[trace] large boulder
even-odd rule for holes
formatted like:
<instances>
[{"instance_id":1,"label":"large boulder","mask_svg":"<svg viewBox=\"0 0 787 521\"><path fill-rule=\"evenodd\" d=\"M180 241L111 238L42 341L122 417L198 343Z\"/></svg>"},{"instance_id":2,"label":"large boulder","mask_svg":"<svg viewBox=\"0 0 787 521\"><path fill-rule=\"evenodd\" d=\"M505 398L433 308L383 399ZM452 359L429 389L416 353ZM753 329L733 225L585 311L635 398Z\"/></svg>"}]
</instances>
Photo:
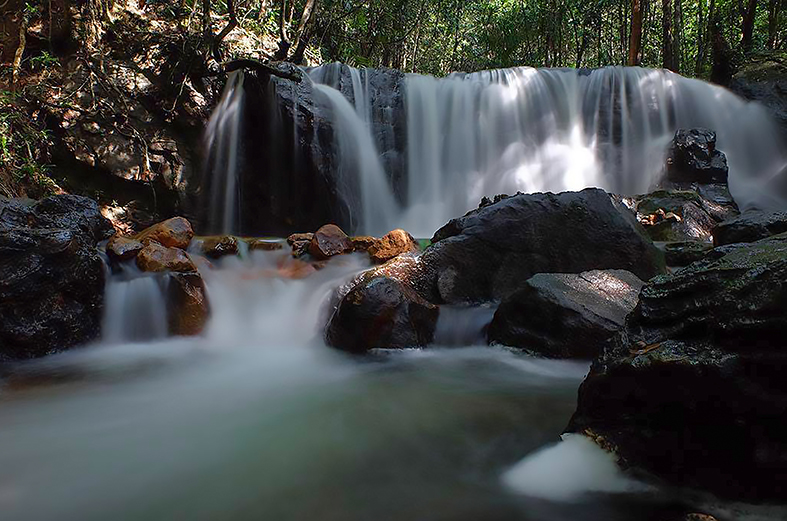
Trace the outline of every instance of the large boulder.
<instances>
[{"instance_id":1,"label":"large boulder","mask_svg":"<svg viewBox=\"0 0 787 521\"><path fill-rule=\"evenodd\" d=\"M713 237L714 245L719 246L728 244L753 242L777 234L787 232L787 212L766 212L758 210L749 210L736 217L731 218L718 225L713 231Z\"/></svg>"},{"instance_id":2,"label":"large boulder","mask_svg":"<svg viewBox=\"0 0 787 521\"><path fill-rule=\"evenodd\" d=\"M433 340L439 312L439 308L421 297L408 280L418 262L412 257L400 256L386 264L365 272L338 291L332 313L327 324L325 337L328 344L345 351L360 353L375 348L400 348L423 347Z\"/></svg>"},{"instance_id":3,"label":"large boulder","mask_svg":"<svg viewBox=\"0 0 787 521\"><path fill-rule=\"evenodd\" d=\"M665 271L663 256L644 233L631 212L600 189L586 189L580 192L522 194L502 199L451 221L437 232L432 240L434 244L422 253L416 281L424 297L435 303L475 303L502 299L511 294L536 273L579 273L595 269L625 269L645 280Z\"/></svg>"},{"instance_id":4,"label":"large boulder","mask_svg":"<svg viewBox=\"0 0 787 521\"><path fill-rule=\"evenodd\" d=\"M787 233L751 244L726 246L713 250L705 258L672 275L656 277L643 288L637 308L628 316L626 327L609 342L580 389L577 410L567 430L588 434L616 452L624 466L636 467L676 485L705 489L720 495L747 500L783 500L787 490L787 380L783 377L787 368Z\"/></svg>"},{"instance_id":5,"label":"large boulder","mask_svg":"<svg viewBox=\"0 0 787 521\"><path fill-rule=\"evenodd\" d=\"M728 168L725 155L716 149L716 133L711 130L700 128L677 130L672 143L667 160L667 178L672 181L683 182L716 183L726 183L728 172Z\"/></svg>"},{"instance_id":6,"label":"large boulder","mask_svg":"<svg viewBox=\"0 0 787 521\"><path fill-rule=\"evenodd\" d=\"M136 256L136 263L140 270L147 272L190 272L198 270L186 252L177 248L163 246L155 242L151 242L144 247Z\"/></svg>"},{"instance_id":7,"label":"large boulder","mask_svg":"<svg viewBox=\"0 0 787 521\"><path fill-rule=\"evenodd\" d=\"M622 270L597 270L578 274L538 274L529 279L522 288L505 298L499 306L489 327L488 341L524 349L535 354L557 358L593 358L598 355L604 342L623 327L626 315L636 307L638 294L644 283L632 273Z\"/></svg>"},{"instance_id":8,"label":"large boulder","mask_svg":"<svg viewBox=\"0 0 787 521\"><path fill-rule=\"evenodd\" d=\"M78 196L56 195L37 202L0 198L0 360L33 358L90 341L99 336L104 286L104 266L96 244L114 233L112 226L100 213L97 204L92 200Z\"/></svg>"}]
</instances>

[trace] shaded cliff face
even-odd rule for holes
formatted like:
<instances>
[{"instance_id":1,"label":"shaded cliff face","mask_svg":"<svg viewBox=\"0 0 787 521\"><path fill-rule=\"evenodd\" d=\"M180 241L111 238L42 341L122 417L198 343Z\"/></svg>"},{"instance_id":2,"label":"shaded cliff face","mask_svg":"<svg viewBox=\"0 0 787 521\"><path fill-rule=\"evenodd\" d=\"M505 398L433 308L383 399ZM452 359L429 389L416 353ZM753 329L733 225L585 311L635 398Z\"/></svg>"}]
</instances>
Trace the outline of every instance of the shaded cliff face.
<instances>
[{"instance_id":1,"label":"shaded cliff face","mask_svg":"<svg viewBox=\"0 0 787 521\"><path fill-rule=\"evenodd\" d=\"M342 160L339 142L345 138L337 128L336 109L314 85L324 83L340 91L351 105L358 107L358 117L369 117L366 121L373 132L371 144L375 155L379 155L390 185L401 188L404 177L404 158L405 126L402 72L389 69L366 69L362 73L339 63L301 72L288 64L279 64L283 68L302 76L300 81L258 75L254 72L245 72L241 84L240 118L217 122L213 137L210 123L207 140L214 143L207 154L199 188L198 203L192 212L199 216L198 227L209 232L286 235L295 230L315 230L324 223L333 222L350 231L359 229L361 213L361 179L365 174L362 163ZM237 189L225 194L217 210L215 202L215 193L227 190L228 176L232 176ZM237 94L225 91L225 97Z\"/></svg>"}]
</instances>

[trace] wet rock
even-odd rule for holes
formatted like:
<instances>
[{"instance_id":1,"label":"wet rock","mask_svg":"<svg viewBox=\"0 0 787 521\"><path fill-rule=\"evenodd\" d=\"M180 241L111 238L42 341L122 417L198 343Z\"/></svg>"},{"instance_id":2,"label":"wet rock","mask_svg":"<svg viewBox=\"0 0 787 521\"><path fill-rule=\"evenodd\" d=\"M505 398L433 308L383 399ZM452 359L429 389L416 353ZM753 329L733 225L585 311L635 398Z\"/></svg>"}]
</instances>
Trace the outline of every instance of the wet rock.
<instances>
[{"instance_id":1,"label":"wet rock","mask_svg":"<svg viewBox=\"0 0 787 521\"><path fill-rule=\"evenodd\" d=\"M310 242L314 237L315 233L294 233L287 237L287 243L292 245L298 242L304 242L302 241Z\"/></svg>"},{"instance_id":2,"label":"wet rock","mask_svg":"<svg viewBox=\"0 0 787 521\"><path fill-rule=\"evenodd\" d=\"M347 235L337 226L333 224L328 224L323 226L316 232L311 240L308 251L315 259L326 259L339 254L348 253L353 250L353 244Z\"/></svg>"},{"instance_id":3,"label":"wet rock","mask_svg":"<svg viewBox=\"0 0 787 521\"><path fill-rule=\"evenodd\" d=\"M181 249L163 246L156 242L150 242L137 254L136 261L137 265L143 272L162 272L166 271L175 272L187 272L196 271L196 267L187 254Z\"/></svg>"},{"instance_id":4,"label":"wet rock","mask_svg":"<svg viewBox=\"0 0 787 521\"><path fill-rule=\"evenodd\" d=\"M148 244L152 241L166 247L186 249L194 235L191 225L188 220L182 217L175 217L161 222L150 227L137 234L134 238L144 244Z\"/></svg>"},{"instance_id":5,"label":"wet rock","mask_svg":"<svg viewBox=\"0 0 787 521\"><path fill-rule=\"evenodd\" d=\"M787 492L787 426L783 420L787 414L787 381L782 377L787 368L787 313L787 233L746 245L730 245L714 249L705 258L673 274L654 278L643 288L637 308L628 316L625 328L610 340L580 389L577 410L567 429L572 432L591 432L607 440L625 465L642 469L677 486L687 486L707 490L721 496L748 501L780 500Z\"/></svg>"},{"instance_id":6,"label":"wet rock","mask_svg":"<svg viewBox=\"0 0 787 521\"><path fill-rule=\"evenodd\" d=\"M767 52L751 53L731 80L729 87L732 91L745 99L755 101L766 109L779 125L782 139L787 141L787 68L784 50Z\"/></svg>"},{"instance_id":7,"label":"wet rock","mask_svg":"<svg viewBox=\"0 0 787 521\"><path fill-rule=\"evenodd\" d=\"M292 247L292 255L295 257L300 257L308 253L311 242L314 237L315 233L297 233L290 235L287 239L287 243Z\"/></svg>"},{"instance_id":8,"label":"wet rock","mask_svg":"<svg viewBox=\"0 0 787 521\"><path fill-rule=\"evenodd\" d=\"M367 236L358 236L350 238L352 243L354 251L363 251L365 252L369 250L369 248L379 241L379 239L375 237Z\"/></svg>"},{"instance_id":9,"label":"wet rock","mask_svg":"<svg viewBox=\"0 0 787 521\"><path fill-rule=\"evenodd\" d=\"M602 190L588 189L579 192L520 194L476 210L450 222L438 231L432 239L434 244L423 252L415 282L424 298L435 303L485 302L502 299L514 292L536 273L579 273L595 269L626 269L644 280L665 271L663 256L646 235L631 213Z\"/></svg>"},{"instance_id":10,"label":"wet rock","mask_svg":"<svg viewBox=\"0 0 787 521\"><path fill-rule=\"evenodd\" d=\"M261 239L254 238L254 239L245 239L250 251L255 251L259 250L264 251L273 251L282 250L284 246L281 241L275 241L271 240Z\"/></svg>"},{"instance_id":11,"label":"wet rock","mask_svg":"<svg viewBox=\"0 0 787 521\"><path fill-rule=\"evenodd\" d=\"M372 262L379 263L383 263L401 254L406 253L415 252L419 250L419 246L415 239L407 232L401 229L397 229L388 233L368 247L367 251Z\"/></svg>"},{"instance_id":12,"label":"wet rock","mask_svg":"<svg viewBox=\"0 0 787 521\"><path fill-rule=\"evenodd\" d=\"M425 346L432 341L440 308L422 299L409 285L398 280L369 273L356 283L342 298L329 321L326 330L326 342L330 345L342 350L357 353L364 352L374 348L408 348Z\"/></svg>"},{"instance_id":13,"label":"wet rock","mask_svg":"<svg viewBox=\"0 0 787 521\"><path fill-rule=\"evenodd\" d=\"M644 227L649 236L655 241L661 241L710 240L714 227L719 223L704 207L703 199L695 190L659 190L637 198L636 207L638 220Z\"/></svg>"},{"instance_id":14,"label":"wet rock","mask_svg":"<svg viewBox=\"0 0 787 521\"><path fill-rule=\"evenodd\" d=\"M787 232L787 212L766 212L758 210L748 210L740 215L725 221L718 225L713 231L713 237L714 245L719 246L728 244L753 242L774 235Z\"/></svg>"},{"instance_id":15,"label":"wet rock","mask_svg":"<svg viewBox=\"0 0 787 521\"><path fill-rule=\"evenodd\" d=\"M667 243L664 247L665 259L668 266L673 267L683 267L702 259L713 247L711 243L696 241L685 241L681 242L675 242Z\"/></svg>"},{"instance_id":16,"label":"wet rock","mask_svg":"<svg viewBox=\"0 0 787 521\"><path fill-rule=\"evenodd\" d=\"M713 131L702 128L693 129L679 129L676 133L671 146L667 160L667 178L672 181L683 182L714 183L727 183L728 169L725 155L716 149L716 135Z\"/></svg>"},{"instance_id":17,"label":"wet rock","mask_svg":"<svg viewBox=\"0 0 787 521\"><path fill-rule=\"evenodd\" d=\"M98 242L109 237L114 231L110 223L101 216L97 204L89 199L77 196L57 195L38 201L0 198L0 360L23 359L38 357L90 341L99 335L104 292L104 266L97 247Z\"/></svg>"},{"instance_id":18,"label":"wet rock","mask_svg":"<svg viewBox=\"0 0 787 521\"><path fill-rule=\"evenodd\" d=\"M169 330L170 334L184 336L198 335L202 332L209 317L209 307L205 292L204 280L196 271L186 273L170 273L167 289L167 306Z\"/></svg>"},{"instance_id":19,"label":"wet rock","mask_svg":"<svg viewBox=\"0 0 787 521\"><path fill-rule=\"evenodd\" d=\"M530 278L523 287L504 299L496 311L488 331L488 342L521 348L539 355L556 358L580 358L591 359L598 355L604 342L623 327L626 317L635 307L639 292L644 283L632 273L622 270L598 270L577 274L538 274Z\"/></svg>"},{"instance_id":20,"label":"wet rock","mask_svg":"<svg viewBox=\"0 0 787 521\"><path fill-rule=\"evenodd\" d=\"M228 235L223 236L212 236L202 238L200 248L202 254L210 258L215 259L228 255L238 255L238 242L236 238Z\"/></svg>"},{"instance_id":21,"label":"wet rock","mask_svg":"<svg viewBox=\"0 0 787 521\"><path fill-rule=\"evenodd\" d=\"M108 255L114 259L120 261L128 260L135 257L143 247L143 244L135 239L128 237L116 236L111 238L107 244L106 249Z\"/></svg>"}]
</instances>

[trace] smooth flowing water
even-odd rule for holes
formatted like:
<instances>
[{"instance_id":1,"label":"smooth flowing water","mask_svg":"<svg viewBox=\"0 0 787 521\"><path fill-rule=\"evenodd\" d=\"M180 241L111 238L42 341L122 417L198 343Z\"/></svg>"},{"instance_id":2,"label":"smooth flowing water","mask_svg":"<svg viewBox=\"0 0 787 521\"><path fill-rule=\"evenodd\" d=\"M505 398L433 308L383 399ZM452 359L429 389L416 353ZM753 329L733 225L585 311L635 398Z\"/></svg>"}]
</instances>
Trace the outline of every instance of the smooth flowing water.
<instances>
[{"instance_id":1,"label":"smooth flowing water","mask_svg":"<svg viewBox=\"0 0 787 521\"><path fill-rule=\"evenodd\" d=\"M576 389L587 368L587 363L540 360L519 356L502 349L470 346L380 353L370 358L354 358L324 346L320 330L334 288L367 266L360 257L348 256L331 262L326 268L301 281L280 277L281 260L276 252L255 252L246 260L226 259L221 268L204 273L214 313L204 337L116 343L118 322L109 320L104 342L16 368L4 378L0 394L0 516L4 520L289 520L448 519L623 520L639 509L660 512L673 508L651 493L602 494L595 485L573 483L570 493L559 499L545 497L519 478L503 478L508 469L529 453L556 441L575 407ZM126 291L126 311L151 299L145 292ZM601 467L593 481L623 479Z\"/></svg>"}]
</instances>

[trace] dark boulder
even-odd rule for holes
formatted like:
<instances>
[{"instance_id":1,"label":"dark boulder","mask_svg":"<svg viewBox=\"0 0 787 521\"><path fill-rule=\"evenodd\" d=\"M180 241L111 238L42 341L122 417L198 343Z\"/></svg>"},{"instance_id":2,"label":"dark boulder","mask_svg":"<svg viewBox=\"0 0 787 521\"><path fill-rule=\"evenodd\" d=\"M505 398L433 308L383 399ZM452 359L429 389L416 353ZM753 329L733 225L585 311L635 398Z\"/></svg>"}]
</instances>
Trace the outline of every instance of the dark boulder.
<instances>
[{"instance_id":1,"label":"dark boulder","mask_svg":"<svg viewBox=\"0 0 787 521\"><path fill-rule=\"evenodd\" d=\"M766 212L758 210L749 210L739 215L723 222L716 227L713 232L714 245L719 246L728 244L753 242L768 237L782 233L787 232L787 212Z\"/></svg>"},{"instance_id":2,"label":"dark boulder","mask_svg":"<svg viewBox=\"0 0 787 521\"><path fill-rule=\"evenodd\" d=\"M626 315L632 311L636 305L639 292L644 283L636 276L624 270L608 270L571 274L541 273L530 278L521 289L502 300L488 329L488 338L490 342L524 349L535 354L557 358L593 358L598 355L604 342L623 327Z\"/></svg>"},{"instance_id":3,"label":"dark boulder","mask_svg":"<svg viewBox=\"0 0 787 521\"><path fill-rule=\"evenodd\" d=\"M234 236L226 235L221 236L212 236L200 238L199 249L202 254L210 258L215 259L228 255L237 255L239 250L238 241Z\"/></svg>"},{"instance_id":4,"label":"dark boulder","mask_svg":"<svg viewBox=\"0 0 787 521\"><path fill-rule=\"evenodd\" d=\"M477 303L502 299L514 292L536 273L579 273L595 269L625 269L645 280L665 271L663 256L644 233L631 212L600 189L586 189L580 192L519 194L470 212L463 217L453 220L437 231L432 240L434 244L422 253L416 283L426 299L438 303Z\"/></svg>"},{"instance_id":5,"label":"dark boulder","mask_svg":"<svg viewBox=\"0 0 787 521\"><path fill-rule=\"evenodd\" d=\"M0 198L0 360L33 358L90 341L99 335L103 300L105 269L96 244L114 233L112 226L100 213L97 204L92 200L78 196L56 195L37 202Z\"/></svg>"},{"instance_id":6,"label":"dark boulder","mask_svg":"<svg viewBox=\"0 0 787 521\"><path fill-rule=\"evenodd\" d=\"M664 247L665 259L668 266L673 267L684 267L703 258L713 247L711 243L698 241L684 241L680 242L673 242L667 243Z\"/></svg>"},{"instance_id":7,"label":"dark boulder","mask_svg":"<svg viewBox=\"0 0 787 521\"><path fill-rule=\"evenodd\" d=\"M716 183L726 183L728 172L727 162L725 155L716 149L716 133L710 130L702 128L679 129L674 136L667 160L667 178L672 181L683 182Z\"/></svg>"},{"instance_id":8,"label":"dark boulder","mask_svg":"<svg viewBox=\"0 0 787 521\"><path fill-rule=\"evenodd\" d=\"M705 258L672 275L656 277L643 288L637 308L627 319L626 327L611 339L580 388L577 410L567 430L586 433L612 447L625 466L636 467L676 485L705 489L722 496L750 501L783 500L787 491L787 384L787 362L787 233L750 244L725 246L711 251Z\"/></svg>"},{"instance_id":9,"label":"dark boulder","mask_svg":"<svg viewBox=\"0 0 787 521\"><path fill-rule=\"evenodd\" d=\"M338 301L328 322L325 337L328 344L345 351L359 353L375 348L402 348L423 347L433 340L439 311L438 307L421 298L402 276L412 268L408 262L399 267L395 258L392 265L370 270L359 277L338 295Z\"/></svg>"}]
</instances>

